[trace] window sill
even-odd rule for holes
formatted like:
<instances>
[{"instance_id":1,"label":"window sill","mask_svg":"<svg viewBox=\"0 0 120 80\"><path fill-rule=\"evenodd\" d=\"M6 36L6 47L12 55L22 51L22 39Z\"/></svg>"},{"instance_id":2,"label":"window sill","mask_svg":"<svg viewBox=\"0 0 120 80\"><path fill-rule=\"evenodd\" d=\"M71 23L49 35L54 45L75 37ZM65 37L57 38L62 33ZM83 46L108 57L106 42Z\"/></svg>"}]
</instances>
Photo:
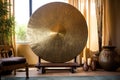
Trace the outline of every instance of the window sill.
<instances>
[{"instance_id":1,"label":"window sill","mask_svg":"<svg viewBox=\"0 0 120 80\"><path fill-rule=\"evenodd\" d=\"M20 44L27 45L31 42L27 41L17 41L16 44Z\"/></svg>"}]
</instances>

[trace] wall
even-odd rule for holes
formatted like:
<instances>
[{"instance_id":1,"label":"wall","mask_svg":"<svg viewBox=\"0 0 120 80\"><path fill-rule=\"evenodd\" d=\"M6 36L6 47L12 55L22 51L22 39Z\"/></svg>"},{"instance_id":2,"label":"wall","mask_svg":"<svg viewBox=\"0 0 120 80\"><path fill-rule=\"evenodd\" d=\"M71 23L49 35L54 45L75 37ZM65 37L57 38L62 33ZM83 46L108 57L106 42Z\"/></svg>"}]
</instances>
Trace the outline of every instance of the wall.
<instances>
[{"instance_id":1,"label":"wall","mask_svg":"<svg viewBox=\"0 0 120 80\"><path fill-rule=\"evenodd\" d=\"M120 6L120 0L107 0L108 2L109 10L110 14L109 12L110 15L109 16L110 22L108 23L112 25L110 25L111 27L111 33L112 45L115 45L118 52L120 55L120 8L119 10Z\"/></svg>"},{"instance_id":2,"label":"wall","mask_svg":"<svg viewBox=\"0 0 120 80\"><path fill-rule=\"evenodd\" d=\"M116 41L115 39L117 50L118 48L119 55L120 53L120 0L114 0L116 1L114 5L115 7L115 16L116 14L115 18L115 22L116 30L115 29ZM114 12L113 11L113 13L114 13ZM114 36L114 35L113 34L113 36Z\"/></svg>"},{"instance_id":3,"label":"wall","mask_svg":"<svg viewBox=\"0 0 120 80\"><path fill-rule=\"evenodd\" d=\"M21 43L17 43L16 48L16 50L17 56L21 56L26 58L27 61L30 66L35 66L38 62L38 56L34 53L30 47L29 43L23 43L25 42ZM41 59L41 62L47 62L45 60Z\"/></svg>"},{"instance_id":4,"label":"wall","mask_svg":"<svg viewBox=\"0 0 120 80\"><path fill-rule=\"evenodd\" d=\"M20 56L25 57L29 65L34 65L38 63L38 56L37 58L36 54L34 54L30 47L29 43L17 43L17 56Z\"/></svg>"}]
</instances>

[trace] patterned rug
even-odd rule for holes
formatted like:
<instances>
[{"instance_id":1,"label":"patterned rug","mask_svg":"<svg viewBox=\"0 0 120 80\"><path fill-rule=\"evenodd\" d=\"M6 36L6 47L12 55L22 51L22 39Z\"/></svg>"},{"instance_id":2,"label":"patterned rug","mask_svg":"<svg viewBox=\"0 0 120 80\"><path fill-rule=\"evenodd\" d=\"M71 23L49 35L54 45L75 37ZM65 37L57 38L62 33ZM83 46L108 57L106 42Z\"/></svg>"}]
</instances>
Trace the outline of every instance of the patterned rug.
<instances>
[{"instance_id":1,"label":"patterned rug","mask_svg":"<svg viewBox=\"0 0 120 80\"><path fill-rule=\"evenodd\" d=\"M120 76L53 76L55 77L51 76L48 76L44 77L31 77L28 79L27 79L24 77L2 77L1 80L120 80Z\"/></svg>"}]
</instances>

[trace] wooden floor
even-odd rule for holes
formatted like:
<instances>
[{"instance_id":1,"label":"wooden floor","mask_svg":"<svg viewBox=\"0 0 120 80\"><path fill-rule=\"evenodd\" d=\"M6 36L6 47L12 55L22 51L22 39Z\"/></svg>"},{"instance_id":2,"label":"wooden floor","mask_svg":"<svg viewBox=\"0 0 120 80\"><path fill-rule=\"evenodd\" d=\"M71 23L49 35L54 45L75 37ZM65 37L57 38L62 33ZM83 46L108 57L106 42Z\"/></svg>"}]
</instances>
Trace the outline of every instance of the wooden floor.
<instances>
[{"instance_id":1,"label":"wooden floor","mask_svg":"<svg viewBox=\"0 0 120 80\"><path fill-rule=\"evenodd\" d=\"M100 76L105 75L103 76L112 75L119 75L120 77L120 69L116 70L118 71L113 72L105 71L102 69L97 69L96 71L92 71L90 70L86 72L87 71L83 71L82 67L76 69L76 73L72 73L68 70L62 70L64 69L56 70L47 70L45 74L41 74L41 72L36 69L38 68L29 68L29 76L32 77L48 76ZM5 77L25 77L25 74L24 69L21 69L17 70L17 71L16 75L10 74L12 75L5 75Z\"/></svg>"}]
</instances>

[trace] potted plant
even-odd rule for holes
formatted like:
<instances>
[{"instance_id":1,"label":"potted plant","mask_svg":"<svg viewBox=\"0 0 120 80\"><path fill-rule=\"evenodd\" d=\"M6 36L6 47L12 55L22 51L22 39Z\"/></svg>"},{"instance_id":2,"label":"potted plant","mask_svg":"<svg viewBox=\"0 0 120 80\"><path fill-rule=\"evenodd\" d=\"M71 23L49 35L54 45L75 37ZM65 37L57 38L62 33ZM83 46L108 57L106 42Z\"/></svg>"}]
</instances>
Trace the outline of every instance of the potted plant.
<instances>
[{"instance_id":1,"label":"potted plant","mask_svg":"<svg viewBox=\"0 0 120 80\"><path fill-rule=\"evenodd\" d=\"M0 45L11 45L12 36L14 32L14 20L13 15L12 17L8 8L11 6L7 1L8 0L0 0Z\"/></svg>"}]
</instances>

